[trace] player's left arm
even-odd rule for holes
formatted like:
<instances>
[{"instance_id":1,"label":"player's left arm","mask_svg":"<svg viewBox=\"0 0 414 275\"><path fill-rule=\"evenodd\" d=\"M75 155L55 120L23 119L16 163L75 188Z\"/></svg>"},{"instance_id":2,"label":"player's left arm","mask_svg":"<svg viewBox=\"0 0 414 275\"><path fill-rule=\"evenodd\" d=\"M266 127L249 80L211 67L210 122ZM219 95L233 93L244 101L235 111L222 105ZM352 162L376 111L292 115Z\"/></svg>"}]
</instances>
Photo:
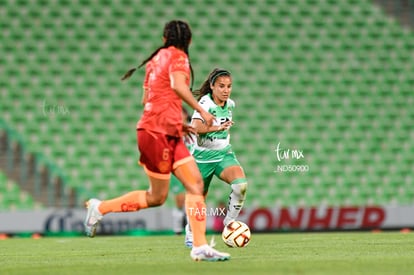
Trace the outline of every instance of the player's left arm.
<instances>
[{"instance_id":1,"label":"player's left arm","mask_svg":"<svg viewBox=\"0 0 414 275\"><path fill-rule=\"evenodd\" d=\"M144 86L143 89L142 99L141 101L142 105L145 105L148 99L148 88Z\"/></svg>"},{"instance_id":2,"label":"player's left arm","mask_svg":"<svg viewBox=\"0 0 414 275\"><path fill-rule=\"evenodd\" d=\"M145 105L147 103L149 90L149 80L150 76L152 73L152 68L151 63L147 63L146 67L146 71L144 80L143 85L143 92L141 101L142 105Z\"/></svg>"}]
</instances>

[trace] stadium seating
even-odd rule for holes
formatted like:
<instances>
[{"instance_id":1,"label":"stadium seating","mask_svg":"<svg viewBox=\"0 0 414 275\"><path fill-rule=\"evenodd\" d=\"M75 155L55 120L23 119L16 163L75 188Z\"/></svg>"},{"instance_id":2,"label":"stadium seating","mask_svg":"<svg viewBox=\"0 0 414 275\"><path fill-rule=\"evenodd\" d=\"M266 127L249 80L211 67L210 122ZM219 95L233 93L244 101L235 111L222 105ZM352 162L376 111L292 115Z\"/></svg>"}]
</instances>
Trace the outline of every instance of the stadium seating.
<instances>
[{"instance_id":1,"label":"stadium seating","mask_svg":"<svg viewBox=\"0 0 414 275\"><path fill-rule=\"evenodd\" d=\"M42 207L42 205L34 201L32 195L20 189L17 183L7 178L5 174L0 173L0 211L13 210L17 209L22 210L37 209Z\"/></svg>"},{"instance_id":2,"label":"stadium seating","mask_svg":"<svg viewBox=\"0 0 414 275\"><path fill-rule=\"evenodd\" d=\"M210 70L217 66L232 70L234 80L233 97L237 105L234 115L235 124L232 130L232 143L250 182L246 206L403 204L414 203L412 180L414 148L412 125L414 114L412 89L414 85L414 34L367 0L357 1L306 0L284 1L259 0L255 1L141 1L49 1L8 1L3 5L0 22L0 85L0 108L6 122L23 136L27 151L37 152L57 167L64 177L65 184L77 188L79 203L89 196L112 197L133 189L147 187L146 177L136 163L138 158L134 128L142 109L140 105L143 70L138 70L131 80L120 82L120 75L146 58L161 42L162 28L165 22L173 18L186 19L192 25L194 36L190 54L195 73L195 86L200 85ZM278 144L284 149L303 151L304 158L278 161L275 150ZM227 198L229 190L217 180L209 198L210 203L217 203ZM305 165L310 171L298 172L276 172L278 165Z\"/></svg>"}]
</instances>

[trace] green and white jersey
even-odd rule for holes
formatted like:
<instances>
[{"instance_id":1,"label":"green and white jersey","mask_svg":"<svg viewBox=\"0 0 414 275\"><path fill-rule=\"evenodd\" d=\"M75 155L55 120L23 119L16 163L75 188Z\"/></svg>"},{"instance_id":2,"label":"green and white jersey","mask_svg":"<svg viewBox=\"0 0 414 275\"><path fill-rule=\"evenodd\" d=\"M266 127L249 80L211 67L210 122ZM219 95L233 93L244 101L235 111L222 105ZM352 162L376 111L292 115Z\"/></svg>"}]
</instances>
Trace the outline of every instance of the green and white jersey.
<instances>
[{"instance_id":1,"label":"green and white jersey","mask_svg":"<svg viewBox=\"0 0 414 275\"><path fill-rule=\"evenodd\" d=\"M204 162L219 161L223 158L225 153L231 150L230 139L230 134L228 130L226 131L211 132L204 134L199 134L193 148L193 155L197 162ZM210 94L209 94L202 97L199 102L202 108L216 117L216 121L212 122L214 126L218 126L226 122L232 120L232 112L235 106L234 100L228 99L226 104L222 107L215 104ZM203 120L199 112L195 111L191 119L199 119Z\"/></svg>"}]
</instances>

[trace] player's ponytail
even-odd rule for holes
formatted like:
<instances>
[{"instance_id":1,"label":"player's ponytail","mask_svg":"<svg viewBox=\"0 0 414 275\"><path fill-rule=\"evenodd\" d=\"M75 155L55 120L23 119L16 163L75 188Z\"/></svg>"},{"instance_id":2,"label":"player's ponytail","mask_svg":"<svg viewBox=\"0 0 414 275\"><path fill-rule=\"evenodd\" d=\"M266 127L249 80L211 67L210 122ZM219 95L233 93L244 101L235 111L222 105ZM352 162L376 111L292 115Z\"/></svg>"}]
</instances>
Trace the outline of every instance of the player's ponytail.
<instances>
[{"instance_id":1,"label":"player's ponytail","mask_svg":"<svg viewBox=\"0 0 414 275\"><path fill-rule=\"evenodd\" d=\"M137 69L138 68L133 68L129 70L125 73L121 79L122 80L128 79Z\"/></svg>"},{"instance_id":2,"label":"player's ponytail","mask_svg":"<svg viewBox=\"0 0 414 275\"><path fill-rule=\"evenodd\" d=\"M186 53L189 59L189 46L191 41L192 33L189 25L185 22L178 20L173 20L165 24L163 35L165 41L164 45L158 48L147 58L137 67L129 70L125 73L121 79L122 80L128 79L137 69L143 66L155 56L160 50L164 48L168 48L169 46L173 46L182 50ZM191 80L192 82L191 86L193 85L194 77L193 69L190 62Z\"/></svg>"},{"instance_id":3,"label":"player's ponytail","mask_svg":"<svg viewBox=\"0 0 414 275\"><path fill-rule=\"evenodd\" d=\"M131 69L126 72L121 79L122 80L128 79L136 70L144 65L154 57L162 48L166 48L166 46L162 46L157 49L146 59L141 63L138 67L134 68Z\"/></svg>"}]
</instances>

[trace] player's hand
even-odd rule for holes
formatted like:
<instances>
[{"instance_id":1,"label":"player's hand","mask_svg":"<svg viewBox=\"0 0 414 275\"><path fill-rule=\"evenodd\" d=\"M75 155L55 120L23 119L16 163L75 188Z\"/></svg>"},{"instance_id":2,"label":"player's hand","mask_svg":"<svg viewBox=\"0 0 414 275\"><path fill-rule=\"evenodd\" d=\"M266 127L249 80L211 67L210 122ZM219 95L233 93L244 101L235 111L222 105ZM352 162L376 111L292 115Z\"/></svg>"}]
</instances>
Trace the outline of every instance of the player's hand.
<instances>
[{"instance_id":1,"label":"player's hand","mask_svg":"<svg viewBox=\"0 0 414 275\"><path fill-rule=\"evenodd\" d=\"M203 119L205 124L208 126L214 125L213 124L213 123L216 119L213 115L208 112L203 110L202 114L201 112L200 114Z\"/></svg>"},{"instance_id":2,"label":"player's hand","mask_svg":"<svg viewBox=\"0 0 414 275\"><path fill-rule=\"evenodd\" d=\"M183 124L182 129L183 135L184 133L184 138L186 143L193 143L194 141L194 136L198 135L196 130L193 126L185 124Z\"/></svg>"},{"instance_id":3,"label":"player's hand","mask_svg":"<svg viewBox=\"0 0 414 275\"><path fill-rule=\"evenodd\" d=\"M196 129L192 126L187 124L183 124L182 128L182 132L186 135L191 134L197 135L197 133Z\"/></svg>"},{"instance_id":4,"label":"player's hand","mask_svg":"<svg viewBox=\"0 0 414 275\"><path fill-rule=\"evenodd\" d=\"M218 131L226 131L230 129L230 127L235 123L232 121L226 121L226 122L220 125Z\"/></svg>"}]
</instances>

